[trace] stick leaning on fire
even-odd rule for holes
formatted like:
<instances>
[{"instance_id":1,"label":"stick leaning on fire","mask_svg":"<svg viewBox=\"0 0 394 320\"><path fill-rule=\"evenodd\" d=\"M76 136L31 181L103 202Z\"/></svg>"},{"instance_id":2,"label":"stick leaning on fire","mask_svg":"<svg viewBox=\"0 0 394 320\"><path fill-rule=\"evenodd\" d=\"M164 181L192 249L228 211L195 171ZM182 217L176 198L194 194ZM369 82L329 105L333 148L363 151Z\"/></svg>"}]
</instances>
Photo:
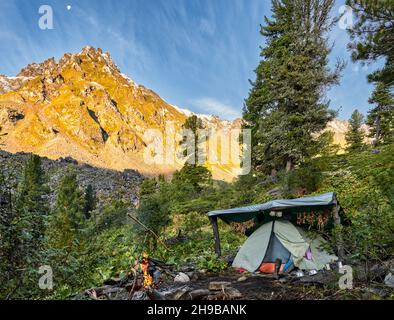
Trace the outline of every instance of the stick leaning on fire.
<instances>
[{"instance_id":1,"label":"stick leaning on fire","mask_svg":"<svg viewBox=\"0 0 394 320\"><path fill-rule=\"evenodd\" d=\"M130 213L128 213L128 217L145 229L148 232L154 236L165 248L167 250L171 252L172 251L160 238L154 231L149 228L138 219ZM175 277L175 275L168 270L167 270L165 265L154 259L150 258L151 261L155 264L162 269L162 271L171 276L171 277Z\"/></svg>"},{"instance_id":2,"label":"stick leaning on fire","mask_svg":"<svg viewBox=\"0 0 394 320\"><path fill-rule=\"evenodd\" d=\"M128 217L129 217L138 224L144 228L144 229L152 234L167 250L171 252L172 250L169 248L167 246L154 231L149 228L140 221L130 213L128 213Z\"/></svg>"}]
</instances>

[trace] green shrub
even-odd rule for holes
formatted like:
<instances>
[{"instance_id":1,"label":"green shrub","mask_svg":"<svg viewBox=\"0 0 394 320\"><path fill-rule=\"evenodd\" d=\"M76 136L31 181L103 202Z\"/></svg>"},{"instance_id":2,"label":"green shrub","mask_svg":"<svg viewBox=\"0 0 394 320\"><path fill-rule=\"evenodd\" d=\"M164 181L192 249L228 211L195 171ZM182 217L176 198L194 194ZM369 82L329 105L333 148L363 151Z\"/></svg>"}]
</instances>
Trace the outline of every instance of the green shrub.
<instances>
[{"instance_id":1,"label":"green shrub","mask_svg":"<svg viewBox=\"0 0 394 320\"><path fill-rule=\"evenodd\" d=\"M95 215L96 221L96 227L100 230L116 227L120 227L127 222L127 214L130 206L121 200L114 200L111 204L107 205L102 209L98 212L96 211Z\"/></svg>"},{"instance_id":2,"label":"green shrub","mask_svg":"<svg viewBox=\"0 0 394 320\"><path fill-rule=\"evenodd\" d=\"M324 179L324 177L319 161L312 161L306 163L302 165L297 169L283 175L282 179L282 183L285 193L289 194L300 193L296 191L301 189L303 193L311 193L316 191L321 185Z\"/></svg>"}]
</instances>

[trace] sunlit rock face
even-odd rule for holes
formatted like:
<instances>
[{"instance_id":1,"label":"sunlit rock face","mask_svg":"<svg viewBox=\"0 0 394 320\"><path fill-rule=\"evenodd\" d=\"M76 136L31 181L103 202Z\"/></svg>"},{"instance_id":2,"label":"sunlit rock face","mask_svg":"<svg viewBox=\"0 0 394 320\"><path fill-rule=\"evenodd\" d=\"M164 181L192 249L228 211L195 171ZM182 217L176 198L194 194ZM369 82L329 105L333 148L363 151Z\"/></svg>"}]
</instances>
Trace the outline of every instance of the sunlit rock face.
<instances>
[{"instance_id":1,"label":"sunlit rock face","mask_svg":"<svg viewBox=\"0 0 394 320\"><path fill-rule=\"evenodd\" d=\"M134 169L146 175L171 174L182 166L178 163L148 164L144 159L145 142L144 133L149 129L156 129L164 134L167 124L171 123L175 130L179 130L191 112L172 106L159 97L155 92L137 84L122 73L112 60L109 53L103 53L101 49L86 47L79 54L66 54L58 61L52 58L40 63L33 63L23 68L16 77L0 76L0 148L13 153L20 152L30 152L53 159L72 157L78 161L99 167L117 170ZM241 127L241 120L223 121L214 116L198 115L206 126L216 129L237 129ZM225 180L233 180L239 164L207 165L212 169L214 178Z\"/></svg>"}]
</instances>

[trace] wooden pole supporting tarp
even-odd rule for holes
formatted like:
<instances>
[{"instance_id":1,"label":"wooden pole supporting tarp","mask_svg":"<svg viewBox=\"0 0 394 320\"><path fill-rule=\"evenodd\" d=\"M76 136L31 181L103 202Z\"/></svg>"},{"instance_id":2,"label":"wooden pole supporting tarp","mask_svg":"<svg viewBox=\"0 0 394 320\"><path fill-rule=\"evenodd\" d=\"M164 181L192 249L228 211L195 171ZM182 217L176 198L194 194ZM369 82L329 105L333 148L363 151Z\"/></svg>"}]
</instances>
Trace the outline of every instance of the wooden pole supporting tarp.
<instances>
[{"instance_id":1,"label":"wooden pole supporting tarp","mask_svg":"<svg viewBox=\"0 0 394 320\"><path fill-rule=\"evenodd\" d=\"M333 215L334 225L340 227L341 225L341 219L339 213L340 207L337 200L336 196L335 196L333 209ZM342 233L339 229L338 242L337 248L339 261L343 261L344 256L343 239Z\"/></svg>"},{"instance_id":2,"label":"wooden pole supporting tarp","mask_svg":"<svg viewBox=\"0 0 394 320\"><path fill-rule=\"evenodd\" d=\"M220 237L219 233L218 222L217 217L209 217L210 220L212 225L214 237L215 245L215 251L219 258L221 256L221 252Z\"/></svg>"}]
</instances>

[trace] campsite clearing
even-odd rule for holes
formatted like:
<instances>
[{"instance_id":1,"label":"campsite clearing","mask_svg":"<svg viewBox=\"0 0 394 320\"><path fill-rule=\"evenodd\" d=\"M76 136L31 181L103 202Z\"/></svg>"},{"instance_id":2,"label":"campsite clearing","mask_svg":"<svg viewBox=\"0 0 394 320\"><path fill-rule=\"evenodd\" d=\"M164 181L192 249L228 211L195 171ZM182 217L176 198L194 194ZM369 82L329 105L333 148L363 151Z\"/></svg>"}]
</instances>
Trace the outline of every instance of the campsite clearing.
<instances>
[{"instance_id":1,"label":"campsite clearing","mask_svg":"<svg viewBox=\"0 0 394 320\"><path fill-rule=\"evenodd\" d=\"M223 300L235 300L239 299L256 300L327 300L350 299L354 300L387 298L394 294L394 290L377 282L373 282L368 286L357 286L351 290L340 290L338 283L338 273L325 271L313 276L306 276L301 278L293 277L282 277L278 279L273 275L253 274L248 273L242 274L232 269L229 269L220 273L205 273L197 271L195 272L197 276L193 280L186 284L178 284L169 279L160 284L159 288L155 291L155 295L151 295L150 299L157 300L158 297L163 300L166 293L171 292L167 299L172 300L206 300L210 299ZM123 300L130 299L127 294L127 286L123 280L119 285L107 286L104 291L99 288L92 288L78 295L74 299ZM211 283L226 283L222 296L220 291L210 290ZM97 291L98 294L92 296L91 291ZM241 282L238 280L244 278Z\"/></svg>"}]
</instances>

